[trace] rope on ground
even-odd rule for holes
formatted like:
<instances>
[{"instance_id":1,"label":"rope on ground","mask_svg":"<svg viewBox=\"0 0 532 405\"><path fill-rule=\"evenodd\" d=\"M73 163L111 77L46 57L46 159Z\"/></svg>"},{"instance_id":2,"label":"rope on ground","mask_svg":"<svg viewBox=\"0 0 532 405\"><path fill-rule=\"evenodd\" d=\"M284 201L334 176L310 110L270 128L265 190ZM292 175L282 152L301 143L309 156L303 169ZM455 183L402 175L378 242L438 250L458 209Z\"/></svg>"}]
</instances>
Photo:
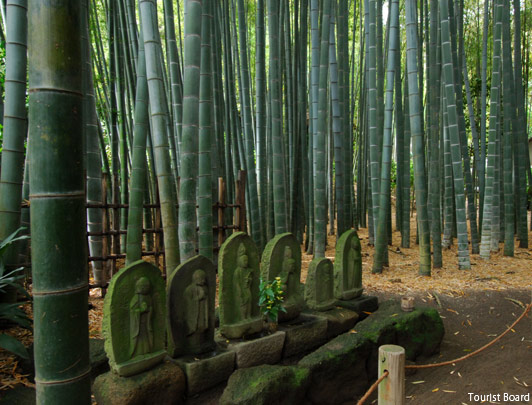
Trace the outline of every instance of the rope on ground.
<instances>
[{"instance_id":1,"label":"rope on ground","mask_svg":"<svg viewBox=\"0 0 532 405\"><path fill-rule=\"evenodd\" d=\"M357 403L357 405L363 405L364 403L369 397L377 388L380 383L389 375L389 372L386 370L381 376L368 390L365 394Z\"/></svg>"},{"instance_id":2,"label":"rope on ground","mask_svg":"<svg viewBox=\"0 0 532 405\"><path fill-rule=\"evenodd\" d=\"M507 330L496 338L487 344L476 350L468 354L457 359L440 363L421 365L409 365L405 366L405 369L419 369L432 368L442 366L449 365L465 360L481 352L494 344L498 341L513 329L526 315L532 308L532 303L527 305L524 311L521 315L513 324L509 326Z\"/></svg>"}]
</instances>

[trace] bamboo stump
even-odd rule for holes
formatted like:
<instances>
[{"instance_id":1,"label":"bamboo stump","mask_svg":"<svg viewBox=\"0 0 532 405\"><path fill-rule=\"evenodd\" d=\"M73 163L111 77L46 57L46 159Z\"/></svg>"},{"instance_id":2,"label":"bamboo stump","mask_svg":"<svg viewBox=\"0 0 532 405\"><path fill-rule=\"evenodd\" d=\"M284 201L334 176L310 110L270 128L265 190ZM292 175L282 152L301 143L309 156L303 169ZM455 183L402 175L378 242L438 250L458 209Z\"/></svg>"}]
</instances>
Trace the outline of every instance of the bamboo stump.
<instances>
[{"instance_id":1,"label":"bamboo stump","mask_svg":"<svg viewBox=\"0 0 532 405\"><path fill-rule=\"evenodd\" d=\"M378 401L379 405L403 405L405 398L405 348L394 345L384 345L379 348L378 373L380 377L385 371L389 372L388 376L380 383L378 390Z\"/></svg>"}]
</instances>

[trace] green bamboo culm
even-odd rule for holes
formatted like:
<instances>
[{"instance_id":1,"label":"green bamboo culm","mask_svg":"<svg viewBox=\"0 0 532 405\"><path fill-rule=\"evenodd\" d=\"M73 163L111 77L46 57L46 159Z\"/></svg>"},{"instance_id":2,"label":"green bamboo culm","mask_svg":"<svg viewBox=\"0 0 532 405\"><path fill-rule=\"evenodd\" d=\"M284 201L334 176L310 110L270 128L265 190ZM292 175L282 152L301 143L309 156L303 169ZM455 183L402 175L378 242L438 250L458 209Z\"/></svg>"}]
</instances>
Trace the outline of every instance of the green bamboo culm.
<instances>
[{"instance_id":1,"label":"green bamboo culm","mask_svg":"<svg viewBox=\"0 0 532 405\"><path fill-rule=\"evenodd\" d=\"M82 50L84 58L83 84L84 94L84 136L86 157L85 162L87 183L86 186L87 193L86 198L87 203L102 203L102 166L98 130L98 118L94 90L94 84L92 64L92 55L89 29L88 10L88 4L87 0L82 0L83 14L83 43ZM87 214L88 228L90 232L98 233L102 232L103 210L97 208L87 209ZM104 286L107 281L104 262L100 261L92 261L92 271L95 285ZM103 255L103 237L98 235L89 236L89 248L90 256L94 256L99 257Z\"/></svg>"},{"instance_id":2,"label":"green bamboo culm","mask_svg":"<svg viewBox=\"0 0 532 405\"><path fill-rule=\"evenodd\" d=\"M423 140L421 114L421 103L419 91L418 74L418 42L416 18L416 4L414 0L406 0L406 23L407 57L408 90L409 96L409 111L413 153L414 173L414 180L416 200L418 232L419 236L420 260L420 265L419 274L429 276L431 275L430 235L428 219L427 198L427 187L425 169L424 144Z\"/></svg>"},{"instance_id":3,"label":"green bamboo culm","mask_svg":"<svg viewBox=\"0 0 532 405\"><path fill-rule=\"evenodd\" d=\"M249 65L248 60L247 37L246 12L243 0L238 0L238 7L240 55L240 81L243 122L243 129L245 145L245 156L241 157L246 160L248 191L250 205L249 210L249 220L252 238L261 250L265 243L262 238L261 212L259 208L259 201L257 189L257 178L256 171L253 127L252 116L250 88Z\"/></svg>"},{"instance_id":4,"label":"green bamboo culm","mask_svg":"<svg viewBox=\"0 0 532 405\"><path fill-rule=\"evenodd\" d=\"M183 104L183 118L182 131L180 187L179 194L179 241L180 253L182 260L186 260L196 255L196 180L198 163L199 101L201 53L202 2L197 0L185 0L185 36L184 69Z\"/></svg>"},{"instance_id":5,"label":"green bamboo culm","mask_svg":"<svg viewBox=\"0 0 532 405\"><path fill-rule=\"evenodd\" d=\"M287 232L288 228L287 211L287 200L285 178L285 157L283 151L281 112L281 85L280 62L279 39L279 4L278 0L268 0L268 21L270 46L269 51L270 94L271 100L270 115L271 113L271 144L273 160L272 164L273 174L273 200L275 224L275 234L279 234Z\"/></svg>"},{"instance_id":6,"label":"green bamboo culm","mask_svg":"<svg viewBox=\"0 0 532 405\"><path fill-rule=\"evenodd\" d=\"M489 135L488 144L488 159L487 163L483 215L480 250L480 256L487 261L490 257L492 230L492 219L493 214L492 210L494 195L494 178L496 155L497 124L499 113L499 105L501 78L502 28L502 10L503 6L500 0L496 0L494 14L493 49L490 100Z\"/></svg>"},{"instance_id":7,"label":"green bamboo culm","mask_svg":"<svg viewBox=\"0 0 532 405\"><path fill-rule=\"evenodd\" d=\"M470 260L468 246L468 240L466 216L466 205L464 191L464 180L460 147L460 143L457 108L454 80L453 64L451 50L451 40L448 4L448 0L440 0L441 28L442 58L442 71L444 79L446 105L448 116L448 128L451 144L451 152L455 193L456 214L458 245L458 259L459 269L470 269Z\"/></svg>"},{"instance_id":8,"label":"green bamboo culm","mask_svg":"<svg viewBox=\"0 0 532 405\"><path fill-rule=\"evenodd\" d=\"M86 243L85 187L83 164L83 118L81 114L83 107L81 34L82 27L81 0L57 0L53 2L45 1L31 1L28 8L29 36L29 106L31 171L30 175L31 227L40 231L34 233L32 240L32 263L33 279L35 375L37 404L91 404L88 326L88 273Z\"/></svg>"},{"instance_id":9,"label":"green bamboo culm","mask_svg":"<svg viewBox=\"0 0 532 405\"><path fill-rule=\"evenodd\" d=\"M5 9L10 22L7 27L6 38L5 105L3 126L3 138L1 158L0 197L0 241L4 239L20 227L21 219L21 208L22 188L24 173L24 144L27 132L26 95L27 38L27 0L9 0ZM4 260L8 266L17 266L17 246L14 245L6 251ZM15 290L9 290L6 297L7 302L15 299Z\"/></svg>"},{"instance_id":10,"label":"green bamboo culm","mask_svg":"<svg viewBox=\"0 0 532 405\"><path fill-rule=\"evenodd\" d=\"M165 260L168 276L180 264L178 234L177 229L178 225L176 209L175 180L171 169L168 143L166 103L164 95L164 86L160 54L161 50L157 21L157 9L155 0L139 0L140 17L144 40L150 111L151 111L152 137L155 165L161 210L162 225L164 232Z\"/></svg>"},{"instance_id":11,"label":"green bamboo culm","mask_svg":"<svg viewBox=\"0 0 532 405\"><path fill-rule=\"evenodd\" d=\"M510 19L510 8L509 3L505 3L503 11L503 97L504 104L503 109L503 174L504 200L500 205L504 204L504 256L514 256L514 233L515 228L514 223L515 218L514 209L514 197L513 172L513 157L514 153L513 149L514 139L518 134L515 127L516 119L515 121L514 88L514 82L512 65L511 44Z\"/></svg>"},{"instance_id":12,"label":"green bamboo culm","mask_svg":"<svg viewBox=\"0 0 532 405\"><path fill-rule=\"evenodd\" d=\"M201 59L200 96L199 107L199 163L198 212L199 234L199 254L213 260L213 223L211 165L211 138L213 135L212 126L212 116L213 110L212 91L213 87L212 76L211 39L211 28L213 20L211 6L211 0L203 0Z\"/></svg>"},{"instance_id":13,"label":"green bamboo culm","mask_svg":"<svg viewBox=\"0 0 532 405\"><path fill-rule=\"evenodd\" d=\"M386 89L386 95L384 119L384 130L380 186L380 208L378 217L373 268L373 273L381 273L384 263L387 246L386 227L386 216L390 202L390 187L392 144L392 127L394 84L396 64L398 60L395 55L399 42L399 13L398 0L392 0L390 12L390 21L388 59Z\"/></svg>"},{"instance_id":14,"label":"green bamboo culm","mask_svg":"<svg viewBox=\"0 0 532 405\"><path fill-rule=\"evenodd\" d=\"M322 14L320 57L319 82L318 111L318 129L315 153L315 166L316 168L314 190L314 257L317 258L325 257L325 253L327 218L327 202L326 185L327 181L326 172L326 147L328 99L327 90L327 84L329 61L329 32L331 0L324 0Z\"/></svg>"},{"instance_id":15,"label":"green bamboo culm","mask_svg":"<svg viewBox=\"0 0 532 405\"><path fill-rule=\"evenodd\" d=\"M148 97L148 85L146 75L146 64L143 35L141 30L139 37L139 41L137 63L137 82L135 102L135 119L133 141L133 149L130 192L130 199L128 215L126 259L126 264L132 263L142 258L142 235L143 213L143 203L145 198L146 184L146 148L148 129L149 112L148 107L149 102Z\"/></svg>"}]
</instances>

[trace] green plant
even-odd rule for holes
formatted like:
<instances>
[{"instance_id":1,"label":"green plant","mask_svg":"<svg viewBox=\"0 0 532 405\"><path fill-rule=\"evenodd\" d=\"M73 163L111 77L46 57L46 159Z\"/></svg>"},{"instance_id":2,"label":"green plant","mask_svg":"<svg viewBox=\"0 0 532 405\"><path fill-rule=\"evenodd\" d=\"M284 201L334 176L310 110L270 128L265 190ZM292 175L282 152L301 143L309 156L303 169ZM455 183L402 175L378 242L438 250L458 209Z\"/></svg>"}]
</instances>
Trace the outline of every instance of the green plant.
<instances>
[{"instance_id":1,"label":"green plant","mask_svg":"<svg viewBox=\"0 0 532 405\"><path fill-rule=\"evenodd\" d=\"M261 311L271 322L277 322L279 311L286 312L286 310L282 304L284 299L281 287L281 281L280 277L276 277L272 282L260 280L259 291L259 301L258 305L261 307Z\"/></svg>"},{"instance_id":2,"label":"green plant","mask_svg":"<svg viewBox=\"0 0 532 405\"><path fill-rule=\"evenodd\" d=\"M22 267L16 269L8 272L6 270L4 260L4 255L9 246L18 240L28 239L28 236L15 236L24 228L19 228L0 243L0 294L5 293L7 289L16 289L29 299L30 297L28 293L24 288L19 281L24 278L23 269ZM12 322L19 325L24 328L31 329L31 321L21 307L19 302L11 303L6 303L0 302L0 323ZM0 336L0 347L9 351L23 358L28 358L29 356L25 346L14 337L3 333Z\"/></svg>"}]
</instances>

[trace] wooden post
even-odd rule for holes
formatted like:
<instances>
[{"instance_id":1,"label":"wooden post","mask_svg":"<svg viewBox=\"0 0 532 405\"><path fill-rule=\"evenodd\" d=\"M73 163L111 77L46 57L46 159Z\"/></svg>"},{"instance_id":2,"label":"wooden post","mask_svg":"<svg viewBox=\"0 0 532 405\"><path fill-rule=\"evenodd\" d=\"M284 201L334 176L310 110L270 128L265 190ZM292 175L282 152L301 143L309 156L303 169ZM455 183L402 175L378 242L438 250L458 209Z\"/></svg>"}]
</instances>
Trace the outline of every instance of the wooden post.
<instances>
[{"instance_id":1,"label":"wooden post","mask_svg":"<svg viewBox=\"0 0 532 405\"><path fill-rule=\"evenodd\" d=\"M403 405L405 402L405 350L403 347L394 345L384 345L379 347L378 372L378 378L387 370L390 374L379 384L378 391L378 405Z\"/></svg>"},{"instance_id":2,"label":"wooden post","mask_svg":"<svg viewBox=\"0 0 532 405\"><path fill-rule=\"evenodd\" d=\"M220 248L223 243L224 239L224 216L225 194L225 183L223 178L219 176L218 181L218 212L218 245Z\"/></svg>"},{"instance_id":3,"label":"wooden post","mask_svg":"<svg viewBox=\"0 0 532 405\"><path fill-rule=\"evenodd\" d=\"M240 231L247 233L246 216L246 202L245 198L246 182L246 171L238 171L238 193L239 209L239 213L237 225L238 225Z\"/></svg>"},{"instance_id":4,"label":"wooden post","mask_svg":"<svg viewBox=\"0 0 532 405\"><path fill-rule=\"evenodd\" d=\"M102 256L106 258L109 254L109 250L110 242L108 237L109 223L109 215L107 207L107 191L108 173L102 173L102 202L103 206L102 225L102 232L103 236L102 245ZM110 265L110 261L106 259L103 263L104 269L104 280L110 279L114 273L114 265L112 268ZM102 296L106 295L105 294L105 290L102 291Z\"/></svg>"}]
</instances>

